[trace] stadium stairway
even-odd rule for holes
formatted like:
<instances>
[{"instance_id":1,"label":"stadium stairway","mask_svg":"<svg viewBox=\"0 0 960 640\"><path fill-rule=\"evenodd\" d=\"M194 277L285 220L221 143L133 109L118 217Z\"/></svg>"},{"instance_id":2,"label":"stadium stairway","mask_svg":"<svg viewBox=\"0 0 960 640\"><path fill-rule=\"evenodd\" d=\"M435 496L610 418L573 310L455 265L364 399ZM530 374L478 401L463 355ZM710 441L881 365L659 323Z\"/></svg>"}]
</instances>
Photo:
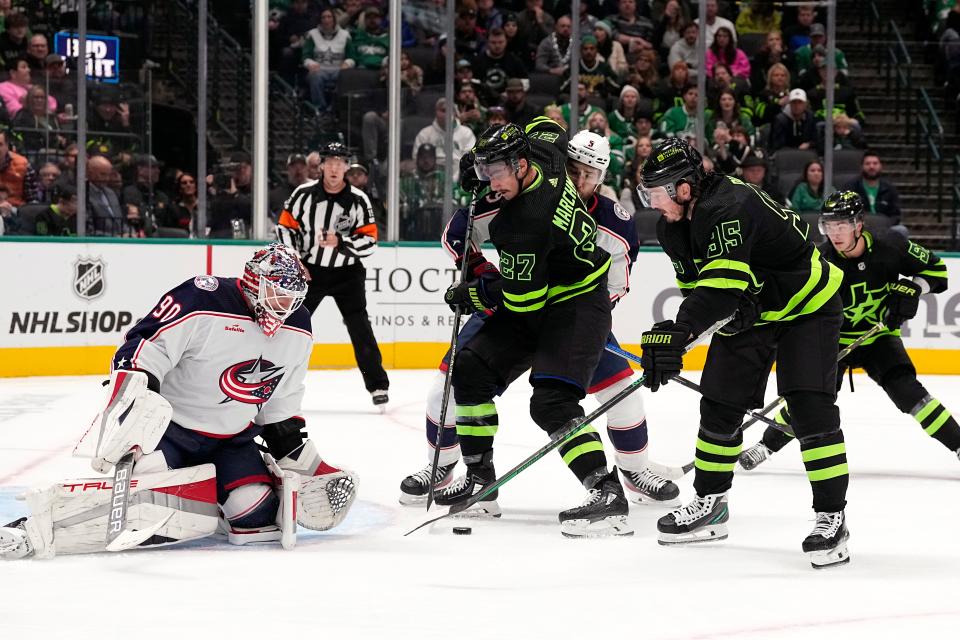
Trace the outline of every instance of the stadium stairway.
<instances>
[{"instance_id":1,"label":"stadium stairway","mask_svg":"<svg viewBox=\"0 0 960 640\"><path fill-rule=\"evenodd\" d=\"M951 248L953 160L960 147L955 108L946 109L943 88L934 79L934 65L930 59L927 43L917 40L914 27L915 17L906 14L912 4L896 0L876 0L883 27L878 38L872 41L865 34L861 22L861 14L865 9L866 2L839 2L837 22L837 45L846 55L850 69L850 79L857 93L867 121L865 132L869 148L880 155L885 175L899 190L904 223L909 227L912 238L925 245L937 249ZM914 167L918 94L920 88L926 89L941 121L944 131L944 147L941 151L946 159L943 182L942 219L938 218L937 181L935 173L928 189L925 168L928 151L921 146L919 168ZM896 110L893 81L888 89L885 66L878 68L878 60L885 61L889 55L888 48L896 46L896 39L889 29L890 20L895 21L903 38L911 60L910 73L914 89L904 94L899 115ZM905 99L912 100L912 123L906 122ZM913 136L908 144L908 126L913 126Z\"/></svg>"}]
</instances>

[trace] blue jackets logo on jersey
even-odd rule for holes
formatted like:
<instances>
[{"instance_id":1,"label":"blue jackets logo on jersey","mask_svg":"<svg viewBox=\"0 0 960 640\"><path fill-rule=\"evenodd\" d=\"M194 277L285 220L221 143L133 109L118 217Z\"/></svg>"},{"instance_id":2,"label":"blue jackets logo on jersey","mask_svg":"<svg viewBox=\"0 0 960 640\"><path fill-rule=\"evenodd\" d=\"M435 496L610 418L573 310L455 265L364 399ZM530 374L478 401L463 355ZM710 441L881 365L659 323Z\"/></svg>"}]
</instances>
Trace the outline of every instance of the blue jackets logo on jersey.
<instances>
[{"instance_id":1,"label":"blue jackets logo on jersey","mask_svg":"<svg viewBox=\"0 0 960 640\"><path fill-rule=\"evenodd\" d=\"M226 397L220 404L228 402L232 400L243 403L261 405L268 401L280 383L284 375L282 366L275 366L272 362L265 360L261 356L254 360L248 360L230 366L221 373L219 381L220 388Z\"/></svg>"}]
</instances>

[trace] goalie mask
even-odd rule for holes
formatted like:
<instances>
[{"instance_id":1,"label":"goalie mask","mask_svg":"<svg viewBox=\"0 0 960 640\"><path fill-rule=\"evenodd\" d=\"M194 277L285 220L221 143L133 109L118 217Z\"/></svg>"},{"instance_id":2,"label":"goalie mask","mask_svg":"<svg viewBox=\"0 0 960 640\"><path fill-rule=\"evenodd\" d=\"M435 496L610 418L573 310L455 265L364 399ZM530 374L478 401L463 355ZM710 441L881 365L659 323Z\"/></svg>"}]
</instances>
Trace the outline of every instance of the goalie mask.
<instances>
[{"instance_id":1,"label":"goalie mask","mask_svg":"<svg viewBox=\"0 0 960 640\"><path fill-rule=\"evenodd\" d=\"M285 320L301 306L305 298L307 290L306 272L297 255L289 248L279 243L274 243L258 250L246 264L240 283L243 293L255 316L257 323L267 336L273 336L283 324Z\"/></svg>"}]
</instances>

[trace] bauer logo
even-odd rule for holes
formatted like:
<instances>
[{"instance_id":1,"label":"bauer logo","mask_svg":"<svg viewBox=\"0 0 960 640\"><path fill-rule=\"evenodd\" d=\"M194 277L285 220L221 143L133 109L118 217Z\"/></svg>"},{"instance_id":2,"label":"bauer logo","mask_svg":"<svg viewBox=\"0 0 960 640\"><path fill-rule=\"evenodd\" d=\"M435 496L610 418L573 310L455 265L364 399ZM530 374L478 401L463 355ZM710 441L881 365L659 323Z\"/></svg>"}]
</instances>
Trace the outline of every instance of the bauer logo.
<instances>
[{"instance_id":1,"label":"bauer logo","mask_svg":"<svg viewBox=\"0 0 960 640\"><path fill-rule=\"evenodd\" d=\"M101 258L80 257L74 264L74 271L73 288L76 295L85 300L91 300L103 294L105 289L104 275L105 265Z\"/></svg>"}]
</instances>

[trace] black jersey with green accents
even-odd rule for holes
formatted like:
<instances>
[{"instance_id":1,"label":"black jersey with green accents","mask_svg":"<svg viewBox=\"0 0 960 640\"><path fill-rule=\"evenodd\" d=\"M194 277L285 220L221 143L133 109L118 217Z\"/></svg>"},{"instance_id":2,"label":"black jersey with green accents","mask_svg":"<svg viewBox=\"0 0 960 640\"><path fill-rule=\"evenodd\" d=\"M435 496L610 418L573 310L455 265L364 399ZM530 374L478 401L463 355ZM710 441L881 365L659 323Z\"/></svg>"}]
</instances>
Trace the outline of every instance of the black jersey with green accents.
<instances>
[{"instance_id":1,"label":"black jersey with green accents","mask_svg":"<svg viewBox=\"0 0 960 640\"><path fill-rule=\"evenodd\" d=\"M844 321L841 331L840 345L850 344L884 319L886 312L886 301L889 286L904 276L927 281L930 293L939 293L947 289L947 270L945 262L931 251L895 232L887 232L876 235L864 231L865 252L857 258L848 258L836 250L828 240L821 245L825 258L842 270L843 276L841 295L844 307ZM891 330L886 328L863 343L868 345L882 335L900 336L900 329Z\"/></svg>"},{"instance_id":2,"label":"black jersey with green accents","mask_svg":"<svg viewBox=\"0 0 960 640\"><path fill-rule=\"evenodd\" d=\"M565 166L567 137L565 130L549 118L537 117L525 126L525 131L530 141L530 161L538 176L521 194L508 201L495 194L488 194L477 202L474 217L475 221L471 245L475 248L489 238L499 253L499 268L503 281L503 300L501 308L514 313L530 313L604 286L605 276L611 264L610 254L597 245L597 226L567 175ZM445 234L444 244L457 256L457 239L454 232Z\"/></svg>"},{"instance_id":3,"label":"black jersey with green accents","mask_svg":"<svg viewBox=\"0 0 960 640\"><path fill-rule=\"evenodd\" d=\"M837 291L843 278L840 270L826 261L809 237L809 226L794 212L781 206L761 190L734 177L711 174L704 181L690 219L672 223L661 218L657 228L660 244L672 261L679 285L685 296L677 316L677 321L686 322L696 335L735 311L744 291L757 296L762 310L759 323L785 322L820 309Z\"/></svg>"}]
</instances>

